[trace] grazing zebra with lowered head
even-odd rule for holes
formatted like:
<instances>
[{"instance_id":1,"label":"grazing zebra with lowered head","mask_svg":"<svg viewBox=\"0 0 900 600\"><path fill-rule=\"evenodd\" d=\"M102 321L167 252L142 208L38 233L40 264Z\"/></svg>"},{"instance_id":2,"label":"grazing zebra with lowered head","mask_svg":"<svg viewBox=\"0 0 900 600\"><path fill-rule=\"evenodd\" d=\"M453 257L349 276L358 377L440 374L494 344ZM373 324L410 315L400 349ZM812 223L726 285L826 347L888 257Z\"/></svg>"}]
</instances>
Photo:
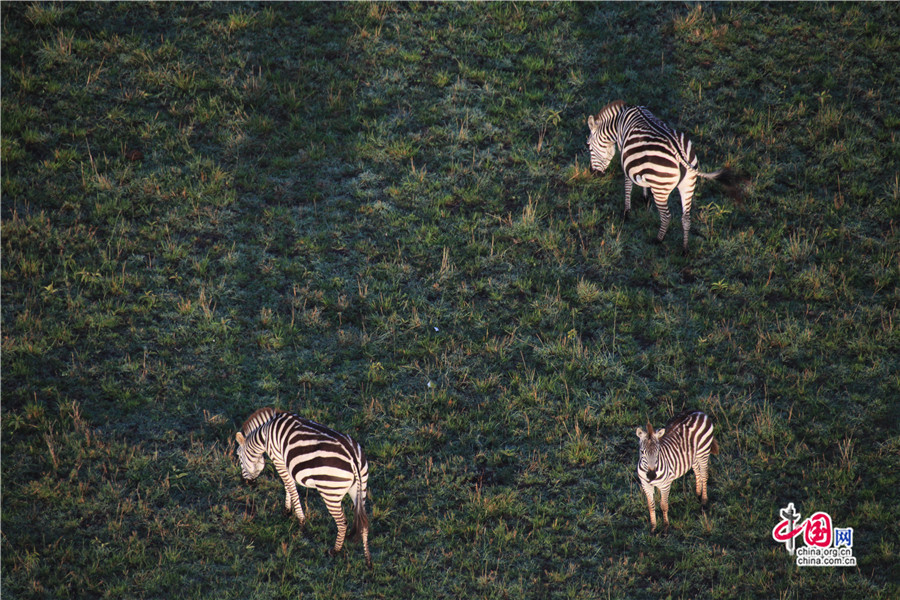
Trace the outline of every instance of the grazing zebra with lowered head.
<instances>
[{"instance_id":1,"label":"grazing zebra with lowered head","mask_svg":"<svg viewBox=\"0 0 900 600\"><path fill-rule=\"evenodd\" d=\"M264 454L268 454L285 486L285 507L288 512L292 511L302 525L305 519L296 485L318 489L338 528L337 539L330 555L339 552L342 548L347 528L346 519L341 503L344 496L349 494L354 504L354 533L361 536L368 567L373 566L368 544L368 520L365 510L365 502L367 491L368 465L366 456L360 445L348 436L338 433L327 427L287 412L267 407L258 410L249 417L235 437L238 445L237 451L244 480L251 481L257 478L265 467Z\"/></svg>"},{"instance_id":2,"label":"grazing zebra with lowered head","mask_svg":"<svg viewBox=\"0 0 900 600\"><path fill-rule=\"evenodd\" d=\"M656 117L645 107L627 105L619 99L605 106L596 117L592 115L587 119L590 132L588 139L591 167L602 174L610 163L618 146L625 178L625 218L630 213L632 188L635 184L643 188L645 197L649 187L660 216L660 226L656 242L662 242L670 222L668 199L674 189L678 188L682 203L683 252L687 253L692 198L698 177L719 180L734 196L739 198L741 178L728 169L707 173L699 171L699 162L689 139L683 134L677 133Z\"/></svg>"},{"instance_id":3,"label":"grazing zebra with lowered head","mask_svg":"<svg viewBox=\"0 0 900 600\"><path fill-rule=\"evenodd\" d=\"M660 503L666 530L669 526L668 511L668 495L673 482L693 468L696 480L696 492L702 505L706 506L709 454L719 454L719 447L713 436L713 425L708 416L700 411L685 411L673 417L662 429L655 432L648 421L646 432L638 426L636 433L640 440L640 452L637 473L648 505L652 530L657 528L654 499L654 488L659 488L661 497Z\"/></svg>"}]
</instances>

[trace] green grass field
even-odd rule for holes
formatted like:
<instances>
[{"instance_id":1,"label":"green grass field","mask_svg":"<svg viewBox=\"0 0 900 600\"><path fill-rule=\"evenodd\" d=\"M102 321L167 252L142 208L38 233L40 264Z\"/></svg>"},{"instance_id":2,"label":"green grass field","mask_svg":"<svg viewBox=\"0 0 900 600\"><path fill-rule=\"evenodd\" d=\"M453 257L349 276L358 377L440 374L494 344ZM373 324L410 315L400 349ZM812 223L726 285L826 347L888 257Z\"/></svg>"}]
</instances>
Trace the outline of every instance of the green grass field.
<instances>
[{"instance_id":1,"label":"green grass field","mask_svg":"<svg viewBox=\"0 0 900 600\"><path fill-rule=\"evenodd\" d=\"M900 59L900 9L897 4L137 4L2 4L2 594L5 598L896 598L900 593L900 311ZM372 572L366 570L359 544L330 559L336 529L316 491L299 490L310 518L304 529L283 514L283 487L270 466L254 489L242 485L232 434L254 409L267 405L288 409L355 436L370 455ZM623 223L623 175L617 160L603 177L588 172L586 117L617 97L644 106L693 139L705 171L729 165L749 174L746 202L736 206L715 183L702 182L695 197L690 256L680 253L680 205L673 194L673 224L662 246L653 245L659 217L636 193L631 219ZM710 413L722 452L711 460L710 511L701 516L689 475L672 487L669 535L653 534L637 479L637 426L660 426L683 407ZM770 533L788 501L805 517L825 510L839 527L853 527L857 568L800 568Z\"/></svg>"}]
</instances>

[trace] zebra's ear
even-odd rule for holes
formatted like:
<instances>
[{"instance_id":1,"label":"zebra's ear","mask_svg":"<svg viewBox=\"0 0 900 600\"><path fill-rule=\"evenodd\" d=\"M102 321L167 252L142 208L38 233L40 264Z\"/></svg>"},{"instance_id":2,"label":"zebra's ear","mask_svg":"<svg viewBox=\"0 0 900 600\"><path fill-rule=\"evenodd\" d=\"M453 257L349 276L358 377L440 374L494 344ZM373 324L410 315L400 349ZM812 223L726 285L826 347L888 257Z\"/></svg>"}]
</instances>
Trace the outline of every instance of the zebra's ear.
<instances>
[{"instance_id":1,"label":"zebra's ear","mask_svg":"<svg viewBox=\"0 0 900 600\"><path fill-rule=\"evenodd\" d=\"M656 435L657 439L661 439L665 433L666 429L664 428L662 428L657 430Z\"/></svg>"},{"instance_id":2,"label":"zebra's ear","mask_svg":"<svg viewBox=\"0 0 900 600\"><path fill-rule=\"evenodd\" d=\"M240 432L240 431L236 433L235 438L237 443L242 446L246 440L245 437L242 432Z\"/></svg>"},{"instance_id":3,"label":"zebra's ear","mask_svg":"<svg viewBox=\"0 0 900 600\"><path fill-rule=\"evenodd\" d=\"M596 127L596 125L595 120L593 115L589 115L587 123L589 127L589 129L593 131Z\"/></svg>"},{"instance_id":4,"label":"zebra's ear","mask_svg":"<svg viewBox=\"0 0 900 600\"><path fill-rule=\"evenodd\" d=\"M636 429L636 435L642 440L647 438L647 434L646 433L642 428L638 427Z\"/></svg>"}]
</instances>

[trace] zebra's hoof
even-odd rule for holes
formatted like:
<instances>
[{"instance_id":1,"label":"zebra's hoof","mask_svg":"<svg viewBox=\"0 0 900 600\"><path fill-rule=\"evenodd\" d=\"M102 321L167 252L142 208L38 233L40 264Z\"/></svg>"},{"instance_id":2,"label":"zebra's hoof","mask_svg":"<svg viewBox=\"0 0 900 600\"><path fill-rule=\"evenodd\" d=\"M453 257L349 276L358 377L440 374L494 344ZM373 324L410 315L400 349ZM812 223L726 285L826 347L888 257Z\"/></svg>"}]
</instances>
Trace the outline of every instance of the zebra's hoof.
<instances>
[{"instance_id":1,"label":"zebra's hoof","mask_svg":"<svg viewBox=\"0 0 900 600\"><path fill-rule=\"evenodd\" d=\"M333 557L337 556L340 551L333 548L331 548L326 551L326 556Z\"/></svg>"},{"instance_id":2,"label":"zebra's hoof","mask_svg":"<svg viewBox=\"0 0 900 600\"><path fill-rule=\"evenodd\" d=\"M623 221L628 221L630 213L630 210L625 210L623 214Z\"/></svg>"},{"instance_id":3,"label":"zebra's hoof","mask_svg":"<svg viewBox=\"0 0 900 600\"><path fill-rule=\"evenodd\" d=\"M651 243L654 245L658 246L662 244L662 240L658 238L653 238Z\"/></svg>"}]
</instances>

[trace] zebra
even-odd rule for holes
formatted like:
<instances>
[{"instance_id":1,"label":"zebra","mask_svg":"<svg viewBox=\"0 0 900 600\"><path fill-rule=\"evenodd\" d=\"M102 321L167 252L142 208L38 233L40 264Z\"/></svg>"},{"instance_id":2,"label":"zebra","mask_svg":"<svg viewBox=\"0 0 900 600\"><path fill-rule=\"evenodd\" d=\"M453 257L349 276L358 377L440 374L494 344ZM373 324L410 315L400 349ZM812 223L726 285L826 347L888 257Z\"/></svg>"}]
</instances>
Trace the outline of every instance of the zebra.
<instances>
[{"instance_id":1,"label":"zebra","mask_svg":"<svg viewBox=\"0 0 900 600\"><path fill-rule=\"evenodd\" d=\"M362 539L367 566L373 567L368 542L368 519L365 509L368 474L368 462L362 447L349 436L335 431L327 427L285 411L266 407L254 412L235 435L243 479L247 482L255 480L266 466L264 454L268 454L285 486L285 508L288 513L292 512L302 525L305 520L296 484L319 490L328 510L338 526L336 542L328 554L333 555L342 549L347 529L346 519L341 503L344 496L349 494L354 504L354 530Z\"/></svg>"},{"instance_id":2,"label":"zebra","mask_svg":"<svg viewBox=\"0 0 900 600\"><path fill-rule=\"evenodd\" d=\"M693 468L696 480L696 492L703 508L708 501L707 490L709 454L719 454L719 447L713 436L713 426L709 417L701 411L684 411L670 419L665 427L655 432L648 420L646 432L638 426L635 433L640 440L640 451L637 472L649 508L651 531L655 531L657 525L654 500L654 487L660 490L662 512L666 530L669 526L668 511L668 495L673 482Z\"/></svg>"},{"instance_id":3,"label":"zebra","mask_svg":"<svg viewBox=\"0 0 900 600\"><path fill-rule=\"evenodd\" d=\"M623 100L616 100L602 109L596 117L590 115L587 122L590 132L587 142L590 153L591 168L602 174L610 163L618 146L625 178L625 219L631 210L631 196L633 185L643 187L645 199L649 187L660 215L660 225L656 242L662 242L670 222L668 199L674 189L678 188L682 203L683 252L687 253L692 198L698 177L719 180L736 199L740 201L740 188L743 178L726 168L710 173L701 172L691 141L683 133L679 134L652 114L646 107L626 105Z\"/></svg>"}]
</instances>

